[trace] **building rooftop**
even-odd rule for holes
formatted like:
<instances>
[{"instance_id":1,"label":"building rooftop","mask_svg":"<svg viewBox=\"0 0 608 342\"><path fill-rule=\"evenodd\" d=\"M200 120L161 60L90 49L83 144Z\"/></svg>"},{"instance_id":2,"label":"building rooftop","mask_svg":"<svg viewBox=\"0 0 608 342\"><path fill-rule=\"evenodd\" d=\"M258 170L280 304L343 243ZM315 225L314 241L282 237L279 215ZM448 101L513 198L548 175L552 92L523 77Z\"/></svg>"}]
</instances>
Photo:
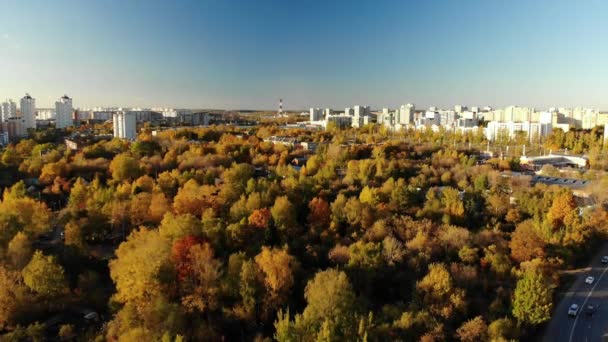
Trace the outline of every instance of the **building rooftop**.
<instances>
[{"instance_id":1,"label":"building rooftop","mask_svg":"<svg viewBox=\"0 0 608 342\"><path fill-rule=\"evenodd\" d=\"M588 180L552 177L539 175L535 175L531 178L532 183L542 183L552 185L556 185L565 186L571 188L580 188L588 185L592 182Z\"/></svg>"}]
</instances>

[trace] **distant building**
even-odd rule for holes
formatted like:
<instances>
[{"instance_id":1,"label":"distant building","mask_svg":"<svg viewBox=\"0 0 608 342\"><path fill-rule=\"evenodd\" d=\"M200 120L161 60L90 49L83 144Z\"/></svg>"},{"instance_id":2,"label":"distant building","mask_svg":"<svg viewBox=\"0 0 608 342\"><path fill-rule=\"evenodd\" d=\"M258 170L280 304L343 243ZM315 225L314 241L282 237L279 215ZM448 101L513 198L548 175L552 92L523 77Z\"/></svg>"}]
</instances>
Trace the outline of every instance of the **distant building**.
<instances>
[{"instance_id":1,"label":"distant building","mask_svg":"<svg viewBox=\"0 0 608 342\"><path fill-rule=\"evenodd\" d=\"M324 122L324 127L327 128L327 127L330 123L336 127L339 128L344 128L351 127L353 121L353 117L348 115L332 115L328 117L327 117Z\"/></svg>"},{"instance_id":2,"label":"distant building","mask_svg":"<svg viewBox=\"0 0 608 342\"><path fill-rule=\"evenodd\" d=\"M136 134L136 116L129 112L117 112L113 114L113 123L114 137L122 139L135 140L137 135Z\"/></svg>"},{"instance_id":3,"label":"distant building","mask_svg":"<svg viewBox=\"0 0 608 342\"><path fill-rule=\"evenodd\" d=\"M65 95L64 95L55 103L56 115L56 128L60 128L60 129L68 127L73 126L73 119L72 121L73 110L72 99Z\"/></svg>"},{"instance_id":4,"label":"distant building","mask_svg":"<svg viewBox=\"0 0 608 342\"><path fill-rule=\"evenodd\" d=\"M178 114L178 113L175 109L169 108L152 108L153 111L160 113L163 117L164 118L177 118Z\"/></svg>"},{"instance_id":5,"label":"distant building","mask_svg":"<svg viewBox=\"0 0 608 342\"><path fill-rule=\"evenodd\" d=\"M389 108L383 108L381 113L377 115L377 123L383 125L387 126L391 126L394 125L393 113L390 112Z\"/></svg>"},{"instance_id":6,"label":"distant building","mask_svg":"<svg viewBox=\"0 0 608 342\"><path fill-rule=\"evenodd\" d=\"M3 102L0 108L2 121L5 121L12 117L16 117L17 108L16 103L9 99L8 99L4 102Z\"/></svg>"},{"instance_id":7,"label":"distant building","mask_svg":"<svg viewBox=\"0 0 608 342\"><path fill-rule=\"evenodd\" d=\"M276 145L283 145L287 146L292 147L300 143L298 139L293 137L276 136L272 136L263 140L266 142L270 142Z\"/></svg>"},{"instance_id":8,"label":"distant building","mask_svg":"<svg viewBox=\"0 0 608 342\"><path fill-rule=\"evenodd\" d=\"M55 118L55 114L54 110L48 109L39 109L37 110L36 119L39 120L54 120Z\"/></svg>"},{"instance_id":9,"label":"distant building","mask_svg":"<svg viewBox=\"0 0 608 342\"><path fill-rule=\"evenodd\" d=\"M407 103L409 104L403 105L401 106L398 113L395 124L398 124L403 126L406 125L410 125L414 123L414 118L415 106L412 104Z\"/></svg>"},{"instance_id":10,"label":"distant building","mask_svg":"<svg viewBox=\"0 0 608 342\"><path fill-rule=\"evenodd\" d=\"M358 105L353 107L353 116L351 125L356 128L361 127L373 121L370 118L370 107L368 106L360 106Z\"/></svg>"},{"instance_id":11,"label":"distant building","mask_svg":"<svg viewBox=\"0 0 608 342\"><path fill-rule=\"evenodd\" d=\"M184 111L180 111L178 114L180 124L194 126L208 126L210 119L210 114L207 112L198 112Z\"/></svg>"},{"instance_id":12,"label":"distant building","mask_svg":"<svg viewBox=\"0 0 608 342\"><path fill-rule=\"evenodd\" d=\"M27 92L24 97L20 101L20 115L24 120L24 130L31 129L36 129L36 112L35 99L30 96Z\"/></svg>"},{"instance_id":13,"label":"distant building","mask_svg":"<svg viewBox=\"0 0 608 342\"><path fill-rule=\"evenodd\" d=\"M459 118L457 119L456 126L456 130L463 132L474 131L478 129L479 125L479 121L476 112L470 111L466 111L461 113Z\"/></svg>"},{"instance_id":14,"label":"distant building","mask_svg":"<svg viewBox=\"0 0 608 342\"><path fill-rule=\"evenodd\" d=\"M323 119L323 112L321 108L310 108L310 120L311 122L324 120Z\"/></svg>"},{"instance_id":15,"label":"distant building","mask_svg":"<svg viewBox=\"0 0 608 342\"><path fill-rule=\"evenodd\" d=\"M567 167L586 168L589 164L588 158L586 156L566 155L553 154L549 154L549 155L533 157L523 156L520 159L520 163L523 165L529 165L532 169L536 170L540 170L544 165L551 165L558 168Z\"/></svg>"},{"instance_id":16,"label":"distant building","mask_svg":"<svg viewBox=\"0 0 608 342\"><path fill-rule=\"evenodd\" d=\"M454 110L457 113L462 113L462 112L467 110L468 109L467 106L457 105L455 105Z\"/></svg>"},{"instance_id":17,"label":"distant building","mask_svg":"<svg viewBox=\"0 0 608 342\"><path fill-rule=\"evenodd\" d=\"M300 147L301 145L302 149L310 151L314 153L315 152L317 148L317 144L313 142L300 142Z\"/></svg>"},{"instance_id":18,"label":"distant building","mask_svg":"<svg viewBox=\"0 0 608 342\"><path fill-rule=\"evenodd\" d=\"M16 117L12 117L5 122L0 123L0 131L7 134L7 140L14 141L19 138L26 136L27 132L25 128L24 122L23 118Z\"/></svg>"},{"instance_id":19,"label":"distant building","mask_svg":"<svg viewBox=\"0 0 608 342\"><path fill-rule=\"evenodd\" d=\"M526 134L529 140L539 139L540 137L549 135L552 131L552 125L536 122L508 122L490 121L485 129L485 135L488 140L493 141L500 137L513 138L520 132L522 132Z\"/></svg>"}]
</instances>

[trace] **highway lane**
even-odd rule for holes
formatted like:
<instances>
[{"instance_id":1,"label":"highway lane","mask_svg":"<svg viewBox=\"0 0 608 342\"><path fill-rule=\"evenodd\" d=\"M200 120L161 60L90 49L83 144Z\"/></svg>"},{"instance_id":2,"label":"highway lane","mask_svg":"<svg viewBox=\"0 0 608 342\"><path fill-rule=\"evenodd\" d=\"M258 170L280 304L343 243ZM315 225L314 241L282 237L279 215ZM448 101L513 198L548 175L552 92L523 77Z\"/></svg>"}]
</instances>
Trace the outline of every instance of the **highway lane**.
<instances>
[{"instance_id":1,"label":"highway lane","mask_svg":"<svg viewBox=\"0 0 608 342\"><path fill-rule=\"evenodd\" d=\"M554 309L552 319L546 329L543 341L550 342L572 342L601 341L601 336L608 332L608 265L601 264L600 260L602 255L608 255L608 244L604 244L597 255L593 258L591 265L581 271L578 275L575 281L559 303ZM578 304L580 308L579 313L576 317L567 316L568 309L572 303ZM598 306L596 311L591 317L584 312L587 305ZM588 276L592 276L596 279L593 284L586 284L584 279Z\"/></svg>"}]
</instances>

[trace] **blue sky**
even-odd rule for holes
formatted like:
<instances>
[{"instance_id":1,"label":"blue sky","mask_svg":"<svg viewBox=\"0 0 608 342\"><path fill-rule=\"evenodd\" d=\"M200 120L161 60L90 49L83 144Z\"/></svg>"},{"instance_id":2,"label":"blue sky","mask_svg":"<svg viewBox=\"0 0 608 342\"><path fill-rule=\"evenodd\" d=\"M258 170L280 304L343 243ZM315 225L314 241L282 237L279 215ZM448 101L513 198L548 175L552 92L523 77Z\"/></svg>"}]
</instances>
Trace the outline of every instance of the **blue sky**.
<instances>
[{"instance_id":1,"label":"blue sky","mask_svg":"<svg viewBox=\"0 0 608 342\"><path fill-rule=\"evenodd\" d=\"M605 16L608 12L608 1L600 0L368 0L179 0L173 1L115 0L4 0L0 25L0 98L18 99L27 91L37 99L38 107L51 106L57 98L66 93L74 98L75 106L167 106L174 107L275 109L279 98L283 98L287 109L303 109L311 106L340 108L357 104L367 104L375 108L394 107L411 101L419 107L464 104L486 106L527 105L539 107L584 105L608 110L608 27Z\"/></svg>"}]
</instances>

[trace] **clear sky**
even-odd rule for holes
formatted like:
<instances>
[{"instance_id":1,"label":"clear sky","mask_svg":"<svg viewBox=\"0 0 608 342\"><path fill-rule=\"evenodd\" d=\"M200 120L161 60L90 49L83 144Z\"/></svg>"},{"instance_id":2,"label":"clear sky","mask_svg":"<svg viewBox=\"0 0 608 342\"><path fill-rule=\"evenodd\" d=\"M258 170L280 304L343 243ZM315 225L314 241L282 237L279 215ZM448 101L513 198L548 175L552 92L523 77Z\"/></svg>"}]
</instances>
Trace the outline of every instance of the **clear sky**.
<instances>
[{"instance_id":1,"label":"clear sky","mask_svg":"<svg viewBox=\"0 0 608 342\"><path fill-rule=\"evenodd\" d=\"M373 108L390 107L413 101L419 108L434 105L446 107L456 104L503 106L513 104L539 107L582 105L608 110L608 0L339 0L51 0L5 0L1 2L0 39L0 98L12 98L17 101L26 91L36 98L38 107L52 106L55 100L65 93L74 98L74 106L167 106L174 107L275 109L279 98L283 98L287 109L303 109L311 106L340 108L365 103Z\"/></svg>"}]
</instances>

